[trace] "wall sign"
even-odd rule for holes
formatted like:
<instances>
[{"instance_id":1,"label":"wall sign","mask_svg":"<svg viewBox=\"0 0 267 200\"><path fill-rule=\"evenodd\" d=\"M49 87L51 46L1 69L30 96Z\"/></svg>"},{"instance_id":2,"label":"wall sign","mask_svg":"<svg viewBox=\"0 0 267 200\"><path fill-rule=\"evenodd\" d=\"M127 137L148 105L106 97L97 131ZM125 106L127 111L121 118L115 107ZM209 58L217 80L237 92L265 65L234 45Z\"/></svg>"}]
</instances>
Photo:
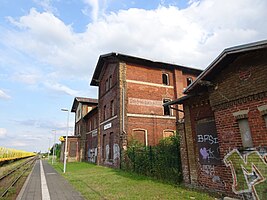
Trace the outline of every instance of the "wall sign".
<instances>
[{"instance_id":1,"label":"wall sign","mask_svg":"<svg viewBox=\"0 0 267 200\"><path fill-rule=\"evenodd\" d=\"M220 164L221 162L219 150L219 146L216 128L215 121L213 120L201 120L201 122L198 122L196 128L197 137L196 139L198 147L199 159L200 163L204 165L213 165Z\"/></svg>"},{"instance_id":2,"label":"wall sign","mask_svg":"<svg viewBox=\"0 0 267 200\"><path fill-rule=\"evenodd\" d=\"M98 136L97 135L97 130L93 130L92 133L92 137Z\"/></svg>"},{"instance_id":3,"label":"wall sign","mask_svg":"<svg viewBox=\"0 0 267 200\"><path fill-rule=\"evenodd\" d=\"M106 130L112 127L112 123L107 123L109 124L104 125L104 130Z\"/></svg>"}]
</instances>

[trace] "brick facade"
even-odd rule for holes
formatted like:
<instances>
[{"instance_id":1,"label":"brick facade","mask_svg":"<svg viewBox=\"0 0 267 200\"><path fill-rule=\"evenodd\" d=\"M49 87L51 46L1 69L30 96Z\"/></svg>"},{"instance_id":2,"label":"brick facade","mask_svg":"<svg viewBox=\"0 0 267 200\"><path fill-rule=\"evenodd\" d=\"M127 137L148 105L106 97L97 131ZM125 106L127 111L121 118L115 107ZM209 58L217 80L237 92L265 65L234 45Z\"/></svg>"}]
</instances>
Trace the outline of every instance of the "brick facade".
<instances>
[{"instance_id":1,"label":"brick facade","mask_svg":"<svg viewBox=\"0 0 267 200\"><path fill-rule=\"evenodd\" d=\"M182 160L184 172L184 179L186 183L191 184L211 190L219 191L229 196L237 197L247 199L259 199L264 200L267 196L267 187L266 176L267 162L266 158L267 148L267 125L266 121L267 99L267 50L266 43L262 46L258 47L256 42L255 46L240 47L235 49L243 52L231 55L232 48L221 60L202 74L207 74L199 78L191 88L187 89L187 94L195 96L189 98L183 102L185 109L185 131L182 138ZM216 131L218 138L218 149L220 162L215 164L201 164L201 159L213 159L213 152L209 151L205 152L199 148L199 142L202 142L202 136L197 133L198 122L203 119L213 119L216 125ZM204 84L202 83L208 79L209 83ZM212 144L215 140L209 139Z\"/></svg>"},{"instance_id":2,"label":"brick facade","mask_svg":"<svg viewBox=\"0 0 267 200\"><path fill-rule=\"evenodd\" d=\"M154 145L158 144L159 140L170 135L175 133L176 129L176 118L177 114L175 110L164 110L163 106L164 100L172 100L181 95L184 88L187 87L187 78L194 80L201 71L199 70L163 63L159 63L139 58L118 54L109 54L100 56L91 84L99 87L99 125L98 164L102 164L114 167L119 167L120 161L120 153L122 149L126 149L129 142L134 139L145 145ZM179 81L178 85L175 81ZM114 110L110 107L113 106Z\"/></svg>"},{"instance_id":3,"label":"brick facade","mask_svg":"<svg viewBox=\"0 0 267 200\"><path fill-rule=\"evenodd\" d=\"M71 111L75 113L75 121L74 136L75 136L79 137L78 156L77 154L78 161L82 161L87 160L87 138L86 134L88 133L88 124L90 120L88 113L89 113L94 109L95 109L98 103L96 99L87 98L79 97L75 97L73 103Z\"/></svg>"}]
</instances>

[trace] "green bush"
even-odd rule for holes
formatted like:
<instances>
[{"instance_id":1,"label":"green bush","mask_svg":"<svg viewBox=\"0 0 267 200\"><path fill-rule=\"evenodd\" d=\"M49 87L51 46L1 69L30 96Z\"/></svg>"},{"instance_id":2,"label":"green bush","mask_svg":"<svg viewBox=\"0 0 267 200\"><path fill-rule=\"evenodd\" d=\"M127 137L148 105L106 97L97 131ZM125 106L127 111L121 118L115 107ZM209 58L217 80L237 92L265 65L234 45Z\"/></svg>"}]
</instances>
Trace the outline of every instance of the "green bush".
<instances>
[{"instance_id":1,"label":"green bush","mask_svg":"<svg viewBox=\"0 0 267 200\"><path fill-rule=\"evenodd\" d=\"M180 152L180 143L179 136L172 136L161 140L157 146L153 146L146 147L134 140L132 140L125 152L123 152L122 168L126 170L135 172L139 174L154 177L158 179L163 180L177 184L182 181L182 174Z\"/></svg>"}]
</instances>

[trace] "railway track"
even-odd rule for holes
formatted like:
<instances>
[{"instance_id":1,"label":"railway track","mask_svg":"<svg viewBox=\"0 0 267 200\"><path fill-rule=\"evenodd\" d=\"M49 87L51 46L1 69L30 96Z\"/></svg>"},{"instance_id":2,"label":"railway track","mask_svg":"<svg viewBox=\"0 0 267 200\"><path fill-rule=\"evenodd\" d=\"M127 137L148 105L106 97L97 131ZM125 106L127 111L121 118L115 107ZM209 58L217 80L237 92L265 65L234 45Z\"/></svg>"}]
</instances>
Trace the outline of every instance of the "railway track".
<instances>
[{"instance_id":1,"label":"railway track","mask_svg":"<svg viewBox=\"0 0 267 200\"><path fill-rule=\"evenodd\" d=\"M28 172L33 166L38 157L36 156L26 160L25 162L14 168L5 174L0 177L0 198L2 198L6 197L9 192L13 189L16 184L26 172Z\"/></svg>"}]
</instances>

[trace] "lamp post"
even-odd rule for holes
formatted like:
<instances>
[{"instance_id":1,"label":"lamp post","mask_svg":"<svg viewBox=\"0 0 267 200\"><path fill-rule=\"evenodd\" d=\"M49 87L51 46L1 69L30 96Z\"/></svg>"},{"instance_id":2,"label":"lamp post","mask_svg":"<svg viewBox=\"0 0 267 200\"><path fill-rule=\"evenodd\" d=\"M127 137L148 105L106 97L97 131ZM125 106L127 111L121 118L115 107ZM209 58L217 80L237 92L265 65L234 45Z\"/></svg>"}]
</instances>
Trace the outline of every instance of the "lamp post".
<instances>
[{"instance_id":1,"label":"lamp post","mask_svg":"<svg viewBox=\"0 0 267 200\"><path fill-rule=\"evenodd\" d=\"M56 140L56 130L51 130L54 131L54 139L53 152L52 157L53 155L52 160L52 166L54 164L55 150L56 144L55 146Z\"/></svg>"},{"instance_id":2,"label":"lamp post","mask_svg":"<svg viewBox=\"0 0 267 200\"><path fill-rule=\"evenodd\" d=\"M48 162L49 160L50 148L50 138L48 138L49 140L48 153Z\"/></svg>"},{"instance_id":3,"label":"lamp post","mask_svg":"<svg viewBox=\"0 0 267 200\"><path fill-rule=\"evenodd\" d=\"M67 109L62 109L60 110L68 113L67 116L67 129L65 141L65 145L64 156L64 164L63 173L67 172L66 171L66 166L67 156L68 150L67 152L68 142L68 136L69 122L69 110Z\"/></svg>"}]
</instances>

